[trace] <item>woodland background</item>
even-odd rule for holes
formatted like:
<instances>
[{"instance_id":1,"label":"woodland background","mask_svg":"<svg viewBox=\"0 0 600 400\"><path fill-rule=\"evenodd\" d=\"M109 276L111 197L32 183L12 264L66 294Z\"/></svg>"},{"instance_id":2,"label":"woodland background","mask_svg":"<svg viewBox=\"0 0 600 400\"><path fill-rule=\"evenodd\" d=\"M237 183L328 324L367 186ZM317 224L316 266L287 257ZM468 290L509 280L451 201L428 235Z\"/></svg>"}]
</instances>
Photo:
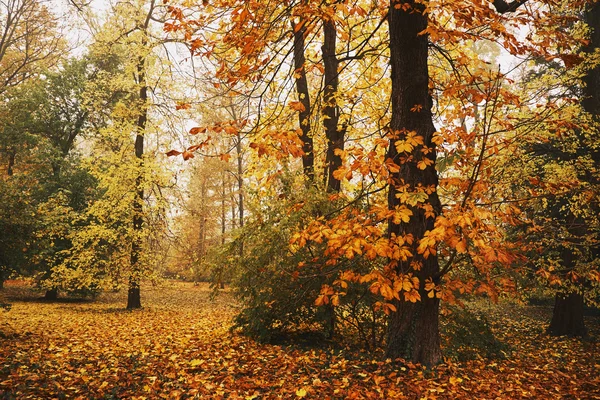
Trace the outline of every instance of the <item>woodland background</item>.
<instances>
[{"instance_id":1,"label":"woodland background","mask_svg":"<svg viewBox=\"0 0 600 400\"><path fill-rule=\"evenodd\" d=\"M1 342L0 393L7 398L66 397L84 398L229 396L235 398L328 396L334 398L598 398L597 335L600 273L600 50L600 6L597 1L521 0L433 1L409 0L168 1L140 0L112 2L1 0L0 9L0 261Z\"/></svg>"}]
</instances>

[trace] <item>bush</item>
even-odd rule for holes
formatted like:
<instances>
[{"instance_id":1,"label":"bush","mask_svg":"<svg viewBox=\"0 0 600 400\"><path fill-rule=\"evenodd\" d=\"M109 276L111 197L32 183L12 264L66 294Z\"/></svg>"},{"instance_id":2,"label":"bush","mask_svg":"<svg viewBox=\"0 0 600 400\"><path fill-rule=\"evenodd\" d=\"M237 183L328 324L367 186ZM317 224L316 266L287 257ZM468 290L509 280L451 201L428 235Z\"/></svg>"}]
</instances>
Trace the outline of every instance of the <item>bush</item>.
<instances>
[{"instance_id":1,"label":"bush","mask_svg":"<svg viewBox=\"0 0 600 400\"><path fill-rule=\"evenodd\" d=\"M483 313L459 307L449 307L450 313L444 318L442 318L441 330L444 341L444 348L448 357L462 361L479 358L504 358L505 354L509 349L507 345L499 341L495 336L486 317Z\"/></svg>"},{"instance_id":2,"label":"bush","mask_svg":"<svg viewBox=\"0 0 600 400\"><path fill-rule=\"evenodd\" d=\"M223 267L225 271L237 271L233 279L236 294L244 305L236 320L236 326L244 333L263 341L279 340L287 336L300 337L307 334L312 338L319 337L339 341L343 338L345 342L372 350L381 345L386 315L376 306L377 299L369 290L369 283L347 282L343 288L339 286L339 280L344 271L367 273L378 267L374 261L368 261L357 255L351 259L340 258L336 263L329 262L325 242L308 241L303 246L289 245L294 234L305 228L307 223L319 217L336 215L337 203L329 199L329 194L314 188L305 188L301 183L294 185L294 177L284 176L272 199L262 197L262 202L252 210L253 220L248 222L237 239L228 245L230 250L221 257L228 264ZM326 291L331 291L325 303L315 306L316 299ZM244 253L240 258L241 247Z\"/></svg>"}]
</instances>

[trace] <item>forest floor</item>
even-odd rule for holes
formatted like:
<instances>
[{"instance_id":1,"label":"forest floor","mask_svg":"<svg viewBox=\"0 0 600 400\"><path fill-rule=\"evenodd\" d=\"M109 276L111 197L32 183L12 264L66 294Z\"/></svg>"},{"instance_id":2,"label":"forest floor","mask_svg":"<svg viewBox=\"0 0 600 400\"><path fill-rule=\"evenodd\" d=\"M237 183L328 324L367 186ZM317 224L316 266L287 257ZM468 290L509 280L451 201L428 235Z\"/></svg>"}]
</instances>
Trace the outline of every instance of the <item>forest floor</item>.
<instances>
[{"instance_id":1,"label":"forest floor","mask_svg":"<svg viewBox=\"0 0 600 400\"><path fill-rule=\"evenodd\" d=\"M597 342L547 336L544 332L551 308L502 304L495 306L488 316L498 337L510 346L510 354L504 359L449 362L433 370L367 357L353 357L339 350L261 344L228 331L237 309L232 297L226 292L211 301L208 285L168 282L160 287L144 287L142 295L143 310L125 311L126 293L105 293L94 301L64 301L49 303L39 300L39 295L14 280L2 291L12 304L11 311L0 311L0 399L176 399L199 398L260 399L283 398L350 399L600 399L600 360ZM598 317L590 317L587 322L592 334L600 339Z\"/></svg>"}]
</instances>

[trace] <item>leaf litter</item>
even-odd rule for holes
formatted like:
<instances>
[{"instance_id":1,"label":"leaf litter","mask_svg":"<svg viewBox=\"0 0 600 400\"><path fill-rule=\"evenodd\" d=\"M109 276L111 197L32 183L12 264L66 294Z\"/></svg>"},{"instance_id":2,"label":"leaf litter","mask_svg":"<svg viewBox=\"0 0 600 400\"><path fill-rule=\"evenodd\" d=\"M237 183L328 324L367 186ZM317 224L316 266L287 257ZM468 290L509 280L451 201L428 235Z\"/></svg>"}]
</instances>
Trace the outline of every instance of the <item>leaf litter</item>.
<instances>
[{"instance_id":1,"label":"leaf litter","mask_svg":"<svg viewBox=\"0 0 600 400\"><path fill-rule=\"evenodd\" d=\"M0 399L189 399L194 398L221 399L275 399L279 398L354 399L600 399L600 362L597 342L569 338L552 338L543 333L549 317L547 308L518 306L511 304L491 305L488 314L496 335L512 349L506 358L493 360L480 358L463 362L448 361L432 370L426 370L417 365L334 349L262 344L230 331L232 320L239 308L228 290L212 301L209 285L168 282L161 286L143 288L144 309L130 312L122 308L127 293L105 293L93 302L48 303L34 300L26 290L7 287L13 309L0 313ZM598 316L587 320L593 336L599 337Z\"/></svg>"}]
</instances>

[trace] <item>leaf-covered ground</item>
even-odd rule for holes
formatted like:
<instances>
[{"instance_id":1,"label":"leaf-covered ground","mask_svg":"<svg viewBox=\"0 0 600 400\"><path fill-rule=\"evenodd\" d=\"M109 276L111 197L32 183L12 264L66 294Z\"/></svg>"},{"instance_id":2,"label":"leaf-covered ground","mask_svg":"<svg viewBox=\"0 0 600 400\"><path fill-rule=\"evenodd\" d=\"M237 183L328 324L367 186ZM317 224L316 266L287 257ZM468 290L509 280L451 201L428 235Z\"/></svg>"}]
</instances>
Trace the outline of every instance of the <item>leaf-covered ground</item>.
<instances>
[{"instance_id":1,"label":"leaf-covered ground","mask_svg":"<svg viewBox=\"0 0 600 400\"><path fill-rule=\"evenodd\" d=\"M229 328L237 307L227 293L211 301L209 287L178 283L143 289L144 310L129 312L124 309L125 293L104 294L94 302L66 302L46 303L36 300L33 294L13 281L4 291L14 305L9 312L0 311L0 398L5 399L93 399L160 399L212 398L249 399L292 398L345 399L600 399L600 360L596 343L547 337L543 332L549 309L508 305L489 308L488 313L494 324L496 334L511 347L510 357L502 360L480 360L442 365L433 371L425 371L419 367L344 355L338 350L301 348L289 346L262 345L244 337L230 333ZM597 317L587 321L594 335L599 336Z\"/></svg>"}]
</instances>

